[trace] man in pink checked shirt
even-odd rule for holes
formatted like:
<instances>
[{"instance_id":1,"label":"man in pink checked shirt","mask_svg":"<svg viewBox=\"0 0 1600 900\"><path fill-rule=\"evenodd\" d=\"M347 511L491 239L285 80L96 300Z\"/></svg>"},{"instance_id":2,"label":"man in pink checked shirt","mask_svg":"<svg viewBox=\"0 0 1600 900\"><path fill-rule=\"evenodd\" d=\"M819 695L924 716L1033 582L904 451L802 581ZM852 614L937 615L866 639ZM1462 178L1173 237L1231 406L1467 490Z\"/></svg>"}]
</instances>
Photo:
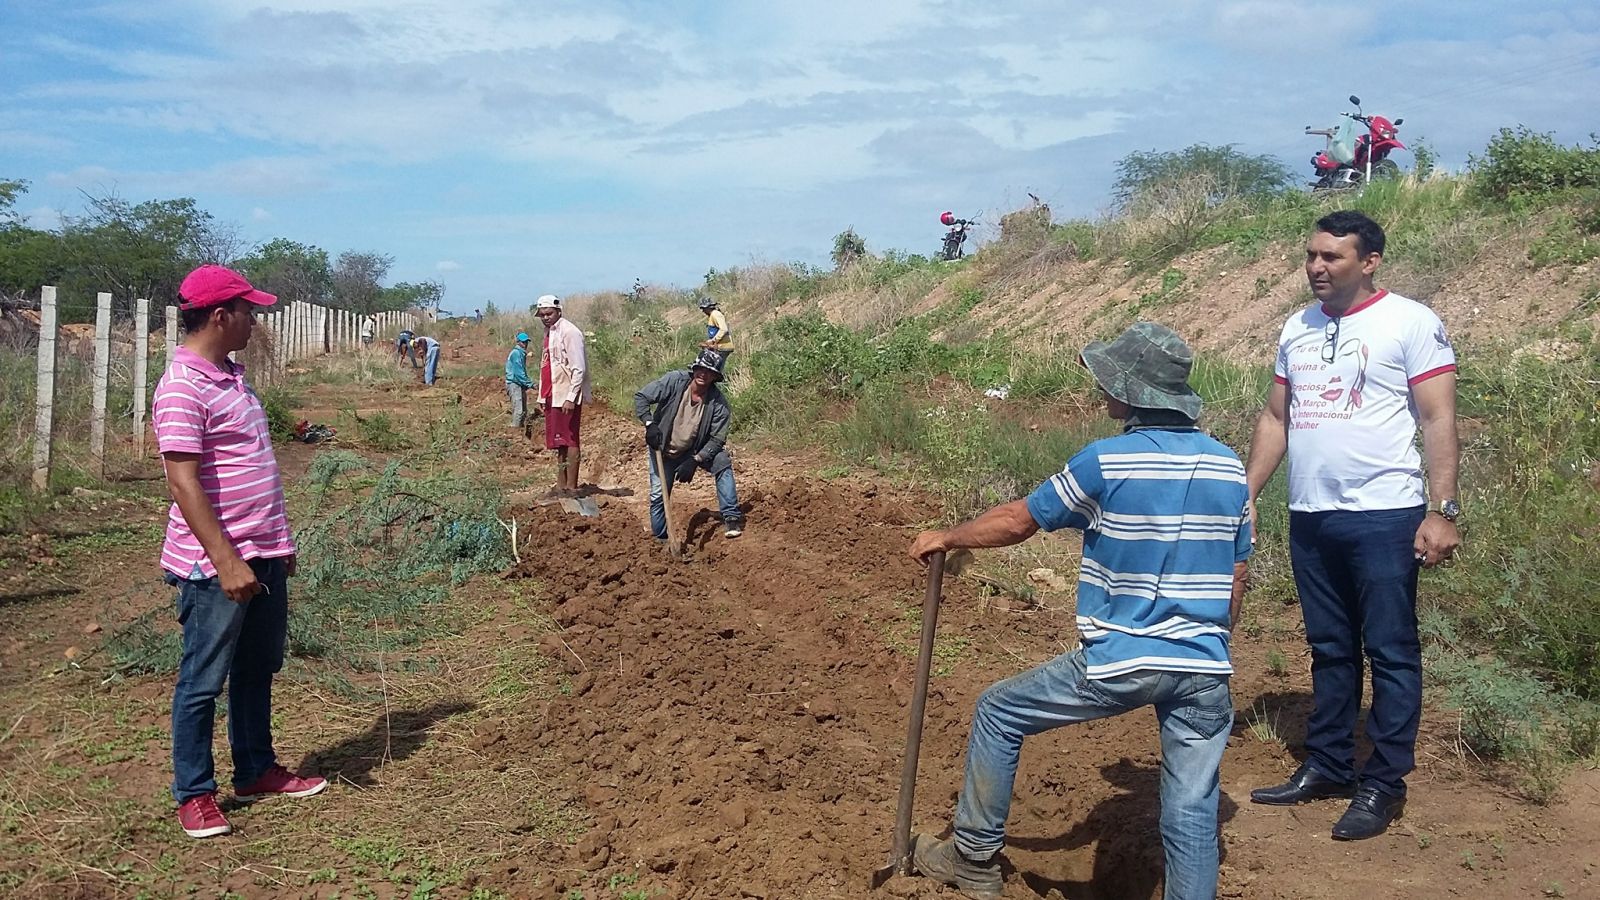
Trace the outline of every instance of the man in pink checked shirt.
<instances>
[{"instance_id":1,"label":"man in pink checked shirt","mask_svg":"<svg viewBox=\"0 0 1600 900\"><path fill-rule=\"evenodd\" d=\"M286 516L284 494L263 407L229 353L246 348L254 323L253 308L273 304L277 297L254 289L242 276L226 268L208 264L187 275L179 290L184 339L157 385L152 417L173 503L160 560L167 581L178 588L178 619L182 626L184 650L172 706L173 790L180 825L190 837L202 838L229 833L230 824L217 805L212 742L216 698L228 683L228 733L233 756L235 796L244 803L274 795L307 797L326 789L325 778L296 776L277 763L271 739L271 684L284 658L287 620L287 577L295 573L295 547Z\"/></svg>"}]
</instances>

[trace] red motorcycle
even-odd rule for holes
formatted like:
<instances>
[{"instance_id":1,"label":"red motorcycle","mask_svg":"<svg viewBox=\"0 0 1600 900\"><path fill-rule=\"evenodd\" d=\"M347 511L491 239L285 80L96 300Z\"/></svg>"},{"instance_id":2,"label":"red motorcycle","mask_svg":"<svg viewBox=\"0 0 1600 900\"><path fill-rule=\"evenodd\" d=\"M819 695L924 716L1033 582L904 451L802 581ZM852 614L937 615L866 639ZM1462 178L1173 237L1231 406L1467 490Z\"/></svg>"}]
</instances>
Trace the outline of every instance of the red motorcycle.
<instances>
[{"instance_id":1,"label":"red motorcycle","mask_svg":"<svg viewBox=\"0 0 1600 900\"><path fill-rule=\"evenodd\" d=\"M969 228L977 223L975 221L956 217L951 211L945 211L940 217L941 223L949 228L943 239L939 259L946 261L957 260L963 256L963 246Z\"/></svg>"},{"instance_id":2,"label":"red motorcycle","mask_svg":"<svg viewBox=\"0 0 1600 900\"><path fill-rule=\"evenodd\" d=\"M1326 136L1328 146L1310 160L1318 177L1311 185L1313 192L1346 190L1359 187L1369 179L1399 177L1399 165L1388 156L1396 149L1407 149L1397 137L1397 129L1404 121L1402 117L1391 121L1381 116L1368 116L1362 112L1359 98L1352 94L1349 99L1357 108L1355 113L1340 113L1345 120L1334 128L1322 129L1305 128L1305 133ZM1367 126L1367 132L1357 135L1357 122Z\"/></svg>"}]
</instances>

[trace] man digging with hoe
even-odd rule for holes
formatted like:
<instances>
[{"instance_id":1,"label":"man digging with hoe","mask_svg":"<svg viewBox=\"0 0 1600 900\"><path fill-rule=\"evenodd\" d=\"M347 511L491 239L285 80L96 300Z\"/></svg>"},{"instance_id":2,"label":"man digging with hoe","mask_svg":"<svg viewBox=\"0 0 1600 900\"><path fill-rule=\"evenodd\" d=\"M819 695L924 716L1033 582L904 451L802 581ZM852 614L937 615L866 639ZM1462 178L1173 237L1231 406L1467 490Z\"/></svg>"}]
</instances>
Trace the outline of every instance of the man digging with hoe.
<instances>
[{"instance_id":1,"label":"man digging with hoe","mask_svg":"<svg viewBox=\"0 0 1600 900\"><path fill-rule=\"evenodd\" d=\"M1193 355L1178 335L1163 326L1140 322L1109 343L1091 342L1080 355L1104 395L1108 416L1124 422L1123 434L1090 443L1026 499L1003 504L951 530L922 532L909 550L915 560L963 548L990 548L1019 544L1039 531L1072 527L1085 532L1077 598L1081 647L987 689L977 702L968 745L965 776L949 840L916 834L911 847L912 870L981 900L1000 897L1004 886L999 861L1022 743L1028 735L1154 705L1161 740L1160 827L1166 858L1166 900L1206 900L1215 896L1219 859L1219 767L1233 720L1228 639L1243 596L1251 539L1244 468L1233 452L1195 427L1202 401L1187 384Z\"/></svg>"},{"instance_id":2,"label":"man digging with hoe","mask_svg":"<svg viewBox=\"0 0 1600 900\"><path fill-rule=\"evenodd\" d=\"M689 369L669 372L640 389L633 398L636 417L644 424L646 442L650 450L650 516L652 532L659 541L669 539L665 504L670 490L665 479L689 483L696 468L702 468L713 475L725 536L734 539L744 532L744 519L739 509L731 459L726 443L731 425L731 411L718 386L726 357L714 350L703 350ZM661 458L665 471L658 471L657 460Z\"/></svg>"}]
</instances>

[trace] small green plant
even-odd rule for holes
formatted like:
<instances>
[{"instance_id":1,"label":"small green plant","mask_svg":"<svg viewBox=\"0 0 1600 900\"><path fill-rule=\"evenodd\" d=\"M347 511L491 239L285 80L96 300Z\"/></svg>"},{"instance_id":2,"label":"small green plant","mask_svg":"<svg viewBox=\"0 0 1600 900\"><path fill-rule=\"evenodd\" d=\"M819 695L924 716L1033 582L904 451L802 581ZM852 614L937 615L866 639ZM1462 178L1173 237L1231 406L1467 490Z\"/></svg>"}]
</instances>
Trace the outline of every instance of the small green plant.
<instances>
[{"instance_id":1,"label":"small green plant","mask_svg":"<svg viewBox=\"0 0 1600 900\"><path fill-rule=\"evenodd\" d=\"M1273 648L1266 653L1266 664L1269 674L1281 678L1286 677L1289 673L1287 658L1279 648Z\"/></svg>"},{"instance_id":2,"label":"small green plant","mask_svg":"<svg viewBox=\"0 0 1600 900\"><path fill-rule=\"evenodd\" d=\"M1477 871L1478 865L1474 852L1470 850L1463 850L1461 854L1460 865L1464 868L1473 871Z\"/></svg>"},{"instance_id":3,"label":"small green plant","mask_svg":"<svg viewBox=\"0 0 1600 900\"><path fill-rule=\"evenodd\" d=\"M387 412L380 411L363 418L359 414L352 412L360 439L367 447L384 452L394 452L411 446L411 441L397 429L392 418Z\"/></svg>"},{"instance_id":4,"label":"small green plant","mask_svg":"<svg viewBox=\"0 0 1600 900\"><path fill-rule=\"evenodd\" d=\"M261 402L268 421L270 433L274 441L283 442L293 440L296 422L293 408L298 401L293 395L283 388L277 386L257 389L256 393Z\"/></svg>"},{"instance_id":5,"label":"small green plant","mask_svg":"<svg viewBox=\"0 0 1600 900\"><path fill-rule=\"evenodd\" d=\"M1560 882L1552 882L1543 889L1544 896L1556 898L1563 898L1566 896L1564 888Z\"/></svg>"},{"instance_id":6,"label":"small green plant","mask_svg":"<svg viewBox=\"0 0 1600 900\"><path fill-rule=\"evenodd\" d=\"M1419 849L1428 849L1433 844L1433 839L1431 835L1419 831L1416 835L1416 842Z\"/></svg>"},{"instance_id":7,"label":"small green plant","mask_svg":"<svg viewBox=\"0 0 1600 900\"><path fill-rule=\"evenodd\" d=\"M1247 715L1247 730L1249 734L1261 743L1276 745L1280 747L1285 746L1277 727L1275 713L1269 718L1264 703L1258 703Z\"/></svg>"}]
</instances>

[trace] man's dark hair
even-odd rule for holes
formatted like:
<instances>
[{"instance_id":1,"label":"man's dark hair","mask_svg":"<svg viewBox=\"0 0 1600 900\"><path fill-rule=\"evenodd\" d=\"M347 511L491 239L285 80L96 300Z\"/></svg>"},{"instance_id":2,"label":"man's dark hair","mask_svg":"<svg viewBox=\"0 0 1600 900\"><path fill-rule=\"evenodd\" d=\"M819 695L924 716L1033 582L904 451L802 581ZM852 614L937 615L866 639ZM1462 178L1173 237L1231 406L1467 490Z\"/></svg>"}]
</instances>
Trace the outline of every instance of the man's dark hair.
<instances>
[{"instance_id":1,"label":"man's dark hair","mask_svg":"<svg viewBox=\"0 0 1600 900\"><path fill-rule=\"evenodd\" d=\"M1364 257L1371 253L1383 254L1386 242L1385 234L1382 227L1365 214L1355 210L1339 210L1331 213L1316 221L1315 227L1318 232L1325 232L1337 237L1355 234L1358 255Z\"/></svg>"},{"instance_id":2,"label":"man's dark hair","mask_svg":"<svg viewBox=\"0 0 1600 900\"><path fill-rule=\"evenodd\" d=\"M213 310L233 304L244 302L241 298L234 298L223 303L195 309L180 309L180 323L185 334L193 333L204 327Z\"/></svg>"}]
</instances>

